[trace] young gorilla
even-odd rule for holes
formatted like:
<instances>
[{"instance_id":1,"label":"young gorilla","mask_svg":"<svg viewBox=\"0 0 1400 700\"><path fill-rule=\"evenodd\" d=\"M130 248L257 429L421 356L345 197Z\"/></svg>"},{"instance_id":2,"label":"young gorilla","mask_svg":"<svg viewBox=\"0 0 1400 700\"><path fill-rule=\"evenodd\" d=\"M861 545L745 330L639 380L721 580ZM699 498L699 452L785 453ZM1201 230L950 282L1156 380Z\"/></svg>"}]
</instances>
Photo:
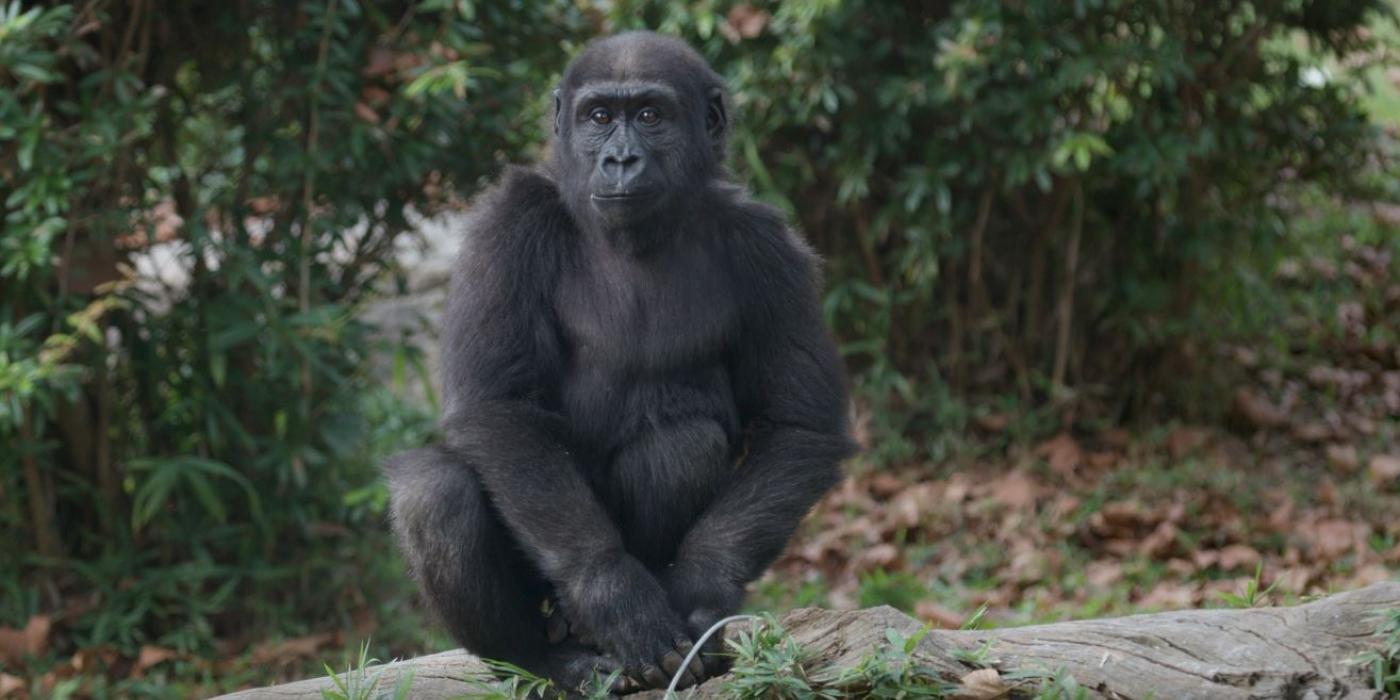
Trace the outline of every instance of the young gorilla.
<instances>
[{"instance_id":1,"label":"young gorilla","mask_svg":"<svg viewBox=\"0 0 1400 700\"><path fill-rule=\"evenodd\" d=\"M430 605L464 646L481 656L513 662L572 689L619 668L616 691L665 686L698 635L740 605L744 588L776 558L807 509L838 480L838 462L851 453L841 364L820 318L818 261L772 208L752 202L723 169L728 114L722 82L698 54L681 42L644 32L597 40L568 67L558 92L551 156L539 169L512 169L478 202L449 298L443 341L445 407L443 444L394 456L387 465L395 532ZM718 640L682 676L687 686L721 670ZM548 599L560 612L541 612Z\"/></svg>"}]
</instances>

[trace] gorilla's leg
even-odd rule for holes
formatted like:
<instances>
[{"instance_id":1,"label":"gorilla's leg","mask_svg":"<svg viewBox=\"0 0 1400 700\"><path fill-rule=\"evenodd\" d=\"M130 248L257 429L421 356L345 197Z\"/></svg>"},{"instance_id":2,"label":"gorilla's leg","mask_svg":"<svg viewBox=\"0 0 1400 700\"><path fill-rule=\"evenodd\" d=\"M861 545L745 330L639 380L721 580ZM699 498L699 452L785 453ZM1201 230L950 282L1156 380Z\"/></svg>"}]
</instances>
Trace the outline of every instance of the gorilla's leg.
<instances>
[{"instance_id":1,"label":"gorilla's leg","mask_svg":"<svg viewBox=\"0 0 1400 700\"><path fill-rule=\"evenodd\" d=\"M706 419L687 419L658 426L636 437L617 451L611 465L612 502L621 522L620 528L630 551L655 571L663 570L672 559L681 540L715 495L732 469L729 438L718 422Z\"/></svg>"},{"instance_id":2,"label":"gorilla's leg","mask_svg":"<svg viewBox=\"0 0 1400 700\"><path fill-rule=\"evenodd\" d=\"M735 459L728 434L718 422L701 417L661 425L639 436L617 452L611 465L614 506L619 513L629 549L650 567L671 593L668 565L673 561L682 540L722 487L733 476ZM734 611L742 603L742 588L736 588L722 610L698 611L672 606L685 622L693 639L697 639L719 618ZM723 634L716 634L707 641L702 656L705 675L711 676L723 673L729 667L729 657L725 655Z\"/></svg>"},{"instance_id":3,"label":"gorilla's leg","mask_svg":"<svg viewBox=\"0 0 1400 700\"><path fill-rule=\"evenodd\" d=\"M439 616L454 638L471 652L485 658L506 661L554 680L559 687L569 689L588 684L596 670L605 676L618 664L570 639L552 645L541 605L551 588L527 562L492 507L472 468L446 449L436 446L397 454L388 460L385 467L390 489L392 525L401 550L431 609Z\"/></svg>"}]
</instances>

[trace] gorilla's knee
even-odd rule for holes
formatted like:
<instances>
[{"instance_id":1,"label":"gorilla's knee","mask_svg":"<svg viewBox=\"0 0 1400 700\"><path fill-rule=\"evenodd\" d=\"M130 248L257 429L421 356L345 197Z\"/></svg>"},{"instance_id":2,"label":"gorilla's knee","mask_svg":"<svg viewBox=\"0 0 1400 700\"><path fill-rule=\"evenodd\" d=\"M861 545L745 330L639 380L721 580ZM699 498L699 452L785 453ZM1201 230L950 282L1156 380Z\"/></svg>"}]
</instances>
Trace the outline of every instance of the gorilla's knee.
<instances>
[{"instance_id":1,"label":"gorilla's knee","mask_svg":"<svg viewBox=\"0 0 1400 700\"><path fill-rule=\"evenodd\" d=\"M414 568L437 557L461 558L465 553L458 550L468 542L477 528L476 520L483 516L484 503L480 485L470 467L440 445L395 454L387 460L384 466L390 493L390 515L394 530Z\"/></svg>"},{"instance_id":2,"label":"gorilla's knee","mask_svg":"<svg viewBox=\"0 0 1400 700\"><path fill-rule=\"evenodd\" d=\"M393 529L411 572L420 584L425 599L459 642L479 654L521 658L542 645L543 626L537 609L548 589L525 565L509 533L496 516L472 466L443 447L436 446L395 454L383 465L390 487L390 506Z\"/></svg>"}]
</instances>

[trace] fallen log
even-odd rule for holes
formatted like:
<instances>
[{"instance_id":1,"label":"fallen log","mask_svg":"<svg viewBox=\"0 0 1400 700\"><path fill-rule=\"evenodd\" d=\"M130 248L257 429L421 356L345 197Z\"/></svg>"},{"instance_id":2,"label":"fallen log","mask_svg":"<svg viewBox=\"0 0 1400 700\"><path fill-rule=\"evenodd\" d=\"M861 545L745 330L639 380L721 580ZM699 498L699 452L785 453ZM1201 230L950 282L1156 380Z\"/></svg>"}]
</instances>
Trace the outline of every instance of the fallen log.
<instances>
[{"instance_id":1,"label":"fallen log","mask_svg":"<svg viewBox=\"0 0 1400 700\"><path fill-rule=\"evenodd\" d=\"M920 640L911 657L954 683L975 669L963 660L976 649L1002 673L1037 669L1069 675L1093 697L1139 699L1343 698L1353 700L1385 698L1382 693L1371 688L1369 670L1355 661L1361 653L1378 650L1383 640L1375 633L1385 611L1400 609L1400 582L1387 582L1293 607L1180 611L1002 629L958 631L934 630ZM781 617L782 626L811 654L811 667L850 668L887 643L886 630L893 629L907 636L918 632L923 624L891 608L883 607L856 611L794 610ZM481 661L459 650L386 664L381 670L379 688L390 688L410 668L413 675L410 698L431 700L459 697L481 691L471 680L487 673ZM320 700L322 691L333 688L330 677L222 695L221 700ZM725 697L723 676L680 696L700 698ZM656 691L635 696L637 700L661 698Z\"/></svg>"}]
</instances>

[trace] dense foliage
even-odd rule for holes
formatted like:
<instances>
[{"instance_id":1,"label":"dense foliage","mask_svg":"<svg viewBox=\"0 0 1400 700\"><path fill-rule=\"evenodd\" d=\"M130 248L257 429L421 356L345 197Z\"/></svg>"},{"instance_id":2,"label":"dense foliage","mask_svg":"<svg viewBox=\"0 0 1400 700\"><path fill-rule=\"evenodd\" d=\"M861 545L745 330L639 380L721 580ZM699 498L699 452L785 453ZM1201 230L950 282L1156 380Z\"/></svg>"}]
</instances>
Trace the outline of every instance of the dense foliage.
<instances>
[{"instance_id":1,"label":"dense foliage","mask_svg":"<svg viewBox=\"0 0 1400 700\"><path fill-rule=\"evenodd\" d=\"M78 645L115 644L126 650L148 641L183 650L207 650L216 639L303 619L339 620L363 602L375 571L399 572L380 547L363 546L384 530L373 461L386 440L419 440L429 421L397 406L370 373L373 355L397 352L406 367L416 359L357 319L357 311L392 272L394 246L417 217L431 213L539 140L540 96L582 25L580 13L563 4L479 8L465 2L196 2L167 7L136 1L0 5L0 173L4 180L0 259L0 527L0 557L23 567L0 566L0 617L13 622L39 610L79 610L61 623Z\"/></svg>"},{"instance_id":2,"label":"dense foliage","mask_svg":"<svg viewBox=\"0 0 1400 700\"><path fill-rule=\"evenodd\" d=\"M1319 57L1333 55L1357 63L1372 42L1363 25L1385 6L1371 2L1140 2L1135 0L904 2L833 0L747 4L630 1L618 8L625 21L681 34L703 48L736 84L742 120L735 163L764 194L788 208L828 259L828 310L872 410L873 441L886 459L942 454L946 438L968 426L970 415L947 398L977 394L1058 404L1058 412L1118 416L1149 405L1165 362L1201 294L1251 268L1248 252L1286 230L1282 209L1298 185L1347 186L1370 154L1371 130L1359 107L1362 87L1354 77L1332 76Z\"/></svg>"},{"instance_id":3,"label":"dense foliage","mask_svg":"<svg viewBox=\"0 0 1400 700\"><path fill-rule=\"evenodd\" d=\"M405 374L420 362L408 345L376 334L358 312L400 277L393 251L418 218L472 192L506 162L527 159L541 139L550 81L580 41L600 31L645 26L681 35L699 47L734 84L739 117L732 164L763 196L787 208L828 260L828 312L856 377L876 461L940 455L976 414L966 396L1052 408L1029 416L1121 415L1151 403L1163 366L1179 372L1185 333L1202 333L1199 299L1218 297L1286 227L1287 204L1300 186L1351 187L1375 156L1357 82L1318 60L1367 61L1375 2L1058 0L922 2L819 0L764 2L620 0L616 3L328 0L153 3L148 0L8 1L0 4L0 525L0 584L0 624L19 624L36 612L56 611L71 646L111 645L128 654L147 642L203 654L224 638L248 642L272 630L324 629L404 591L385 551L375 456L430 431L429 412L402 405L371 372L376 356Z\"/></svg>"}]
</instances>

